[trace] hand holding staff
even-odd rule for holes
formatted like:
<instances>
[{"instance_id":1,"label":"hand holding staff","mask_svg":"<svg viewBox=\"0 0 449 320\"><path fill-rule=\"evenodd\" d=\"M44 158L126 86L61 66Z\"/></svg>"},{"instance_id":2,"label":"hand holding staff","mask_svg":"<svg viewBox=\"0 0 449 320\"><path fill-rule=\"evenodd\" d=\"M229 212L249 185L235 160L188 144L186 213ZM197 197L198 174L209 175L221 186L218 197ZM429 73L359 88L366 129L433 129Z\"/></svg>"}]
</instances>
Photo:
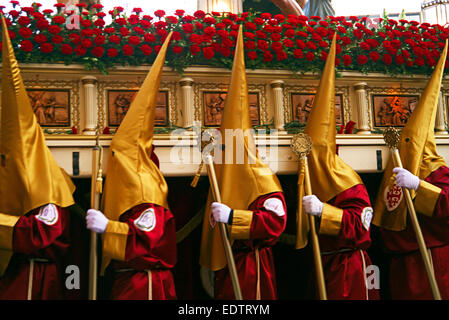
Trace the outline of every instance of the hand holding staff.
<instances>
[{"instance_id":1,"label":"hand holding staff","mask_svg":"<svg viewBox=\"0 0 449 320\"><path fill-rule=\"evenodd\" d=\"M233 287L234 293L236 300L243 300L237 273L235 265L234 258L230 242L228 236L225 224L220 222L217 222L219 228L222 241L225 253ZM221 197L216 176L213 162L213 158L210 153L206 154L206 152L203 156L204 163L206 164L213 197L214 201L221 203ZM213 137L210 137L210 142L211 140L213 144Z\"/></svg>"},{"instance_id":2,"label":"hand holding staff","mask_svg":"<svg viewBox=\"0 0 449 320\"><path fill-rule=\"evenodd\" d=\"M298 156L299 157L302 170L304 170L305 190L305 195L312 195L312 192L308 167L307 156L310 152L312 147L312 142L310 137L307 134L301 133L294 136L292 140L291 147ZM316 275L316 279L318 287L320 299L323 300L327 300L327 296L325 283L323 270L322 266L321 255L318 237L315 226L315 217L311 215L307 215L309 220L311 240L313 248L314 259L315 263Z\"/></svg>"},{"instance_id":3,"label":"hand holding staff","mask_svg":"<svg viewBox=\"0 0 449 320\"><path fill-rule=\"evenodd\" d=\"M417 240L419 248L425 267L428 279L431 286L433 296L435 300L441 300L441 296L439 290L435 277L434 271L430 261L430 259L421 229L419 225L416 213L410 193L408 189L403 187L402 190L404 194L409 215L410 219L412 223ZM385 130L384 135L384 139L387 145L390 149L392 153L394 165L398 167L403 168L402 163L397 146L400 140L400 136L397 130L392 127L390 127Z\"/></svg>"},{"instance_id":4,"label":"hand holding staff","mask_svg":"<svg viewBox=\"0 0 449 320\"><path fill-rule=\"evenodd\" d=\"M96 144L92 151L92 167L91 190L91 208L99 210L100 206L100 195L102 192L102 148L99 144L99 135L97 131ZM98 268L97 245L97 233L91 230L90 247L89 270L89 277L88 300L96 300L97 296L97 272Z\"/></svg>"}]
</instances>

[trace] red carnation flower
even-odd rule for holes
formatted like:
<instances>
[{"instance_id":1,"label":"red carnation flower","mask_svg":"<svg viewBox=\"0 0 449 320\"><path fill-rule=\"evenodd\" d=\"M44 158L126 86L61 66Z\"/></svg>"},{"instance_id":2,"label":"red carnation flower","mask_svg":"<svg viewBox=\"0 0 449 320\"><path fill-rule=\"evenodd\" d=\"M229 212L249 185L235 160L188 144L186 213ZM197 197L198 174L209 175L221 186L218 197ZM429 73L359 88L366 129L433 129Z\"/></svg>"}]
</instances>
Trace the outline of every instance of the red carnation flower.
<instances>
[{"instance_id":1,"label":"red carnation flower","mask_svg":"<svg viewBox=\"0 0 449 320\"><path fill-rule=\"evenodd\" d=\"M154 35L149 33L146 33L144 36L144 41L147 42L151 43L155 41L156 39Z\"/></svg>"},{"instance_id":2,"label":"red carnation flower","mask_svg":"<svg viewBox=\"0 0 449 320\"><path fill-rule=\"evenodd\" d=\"M24 38L30 38L32 35L32 30L30 28L26 27L23 27L19 29L19 34Z\"/></svg>"},{"instance_id":3,"label":"red carnation flower","mask_svg":"<svg viewBox=\"0 0 449 320\"><path fill-rule=\"evenodd\" d=\"M105 25L105 21L102 19L97 19L94 23L95 26L98 27L103 27Z\"/></svg>"},{"instance_id":4,"label":"red carnation flower","mask_svg":"<svg viewBox=\"0 0 449 320\"><path fill-rule=\"evenodd\" d=\"M391 55L390 55L386 53L385 53L382 58L383 62L387 65L390 65L392 63L392 59Z\"/></svg>"},{"instance_id":5,"label":"red carnation flower","mask_svg":"<svg viewBox=\"0 0 449 320\"><path fill-rule=\"evenodd\" d=\"M104 48L99 46L97 46L92 49L92 54L96 57L102 57L104 54Z\"/></svg>"},{"instance_id":6,"label":"red carnation flower","mask_svg":"<svg viewBox=\"0 0 449 320\"><path fill-rule=\"evenodd\" d=\"M61 28L58 26L56 25L52 25L48 27L48 29L49 33L53 34L57 34L61 32Z\"/></svg>"},{"instance_id":7,"label":"red carnation flower","mask_svg":"<svg viewBox=\"0 0 449 320\"><path fill-rule=\"evenodd\" d=\"M178 9L175 11L175 15L180 16L178 17L182 17L185 13L185 11L180 9Z\"/></svg>"},{"instance_id":8,"label":"red carnation flower","mask_svg":"<svg viewBox=\"0 0 449 320\"><path fill-rule=\"evenodd\" d=\"M119 31L120 31L120 34L124 37L128 36L130 32L126 27L121 27Z\"/></svg>"},{"instance_id":9,"label":"red carnation flower","mask_svg":"<svg viewBox=\"0 0 449 320\"><path fill-rule=\"evenodd\" d=\"M108 57L112 58L118 55L118 50L115 48L109 48L107 51L107 53Z\"/></svg>"},{"instance_id":10,"label":"red carnation flower","mask_svg":"<svg viewBox=\"0 0 449 320\"><path fill-rule=\"evenodd\" d=\"M139 37L137 36L130 36L128 40L129 44L134 45L139 45L141 41Z\"/></svg>"},{"instance_id":11,"label":"red carnation flower","mask_svg":"<svg viewBox=\"0 0 449 320\"><path fill-rule=\"evenodd\" d=\"M134 52L134 50L132 46L127 44L126 44L122 47L122 51L125 56L131 56Z\"/></svg>"},{"instance_id":12,"label":"red carnation flower","mask_svg":"<svg viewBox=\"0 0 449 320\"><path fill-rule=\"evenodd\" d=\"M193 15L198 19L203 19L205 16L205 12L201 10L197 10Z\"/></svg>"},{"instance_id":13,"label":"red carnation flower","mask_svg":"<svg viewBox=\"0 0 449 320\"><path fill-rule=\"evenodd\" d=\"M374 51L373 51L369 53L369 56L373 62L375 62L379 60L380 58L380 54L378 52Z\"/></svg>"},{"instance_id":14,"label":"red carnation flower","mask_svg":"<svg viewBox=\"0 0 449 320\"><path fill-rule=\"evenodd\" d=\"M27 40L22 40L20 43L20 49L25 52L31 52L33 48L33 45L31 41Z\"/></svg>"},{"instance_id":15,"label":"red carnation flower","mask_svg":"<svg viewBox=\"0 0 449 320\"><path fill-rule=\"evenodd\" d=\"M368 61L368 57L365 55L359 55L357 59L357 62L361 65L365 65Z\"/></svg>"},{"instance_id":16,"label":"red carnation flower","mask_svg":"<svg viewBox=\"0 0 449 320\"><path fill-rule=\"evenodd\" d=\"M78 45L75 49L76 56L77 55L82 56L86 54L87 51L88 50L80 45Z\"/></svg>"},{"instance_id":17,"label":"red carnation flower","mask_svg":"<svg viewBox=\"0 0 449 320\"><path fill-rule=\"evenodd\" d=\"M264 40L258 40L257 42L257 46L260 50L264 50L268 49L268 42Z\"/></svg>"},{"instance_id":18,"label":"red carnation flower","mask_svg":"<svg viewBox=\"0 0 449 320\"><path fill-rule=\"evenodd\" d=\"M164 16L166 15L164 14L166 14L164 10L156 10L154 13L154 15L160 18Z\"/></svg>"},{"instance_id":19,"label":"red carnation flower","mask_svg":"<svg viewBox=\"0 0 449 320\"><path fill-rule=\"evenodd\" d=\"M35 42L40 44L41 43L47 42L48 39L47 38L44 34L38 34L34 36L34 40Z\"/></svg>"},{"instance_id":20,"label":"red carnation flower","mask_svg":"<svg viewBox=\"0 0 449 320\"><path fill-rule=\"evenodd\" d=\"M85 48L89 48L92 47L93 43L92 40L88 39L84 38L86 39L82 39L81 42L81 46Z\"/></svg>"},{"instance_id":21,"label":"red carnation flower","mask_svg":"<svg viewBox=\"0 0 449 320\"><path fill-rule=\"evenodd\" d=\"M352 64L352 59L350 55L344 55L343 58L343 64L346 66L348 66Z\"/></svg>"},{"instance_id":22,"label":"red carnation flower","mask_svg":"<svg viewBox=\"0 0 449 320\"><path fill-rule=\"evenodd\" d=\"M209 60L213 58L215 53L212 48L213 47L205 47L202 49L204 57Z\"/></svg>"},{"instance_id":23,"label":"red carnation flower","mask_svg":"<svg viewBox=\"0 0 449 320\"><path fill-rule=\"evenodd\" d=\"M106 39L105 36L101 35L97 35L94 40L95 44L98 45L102 45L104 44Z\"/></svg>"},{"instance_id":24,"label":"red carnation flower","mask_svg":"<svg viewBox=\"0 0 449 320\"><path fill-rule=\"evenodd\" d=\"M305 56L307 61L313 61L315 57L315 54L312 52L307 52L306 56Z\"/></svg>"},{"instance_id":25,"label":"red carnation flower","mask_svg":"<svg viewBox=\"0 0 449 320\"><path fill-rule=\"evenodd\" d=\"M132 11L136 13L140 13L144 11L140 8L133 8L133 10Z\"/></svg>"},{"instance_id":26,"label":"red carnation flower","mask_svg":"<svg viewBox=\"0 0 449 320\"><path fill-rule=\"evenodd\" d=\"M247 55L250 60L254 60L257 59L257 52L253 51L249 51L247 54Z\"/></svg>"},{"instance_id":27,"label":"red carnation flower","mask_svg":"<svg viewBox=\"0 0 449 320\"><path fill-rule=\"evenodd\" d=\"M176 45L172 47L172 49L175 54L179 54L183 51L183 47Z\"/></svg>"},{"instance_id":28,"label":"red carnation flower","mask_svg":"<svg viewBox=\"0 0 449 320\"><path fill-rule=\"evenodd\" d=\"M17 22L22 26L27 26L29 23L30 25L31 19L25 16L22 16L18 18Z\"/></svg>"},{"instance_id":29,"label":"red carnation flower","mask_svg":"<svg viewBox=\"0 0 449 320\"><path fill-rule=\"evenodd\" d=\"M40 47L40 51L44 53L49 53L53 51L53 46L52 44L47 42L48 43L43 43Z\"/></svg>"},{"instance_id":30,"label":"red carnation flower","mask_svg":"<svg viewBox=\"0 0 449 320\"><path fill-rule=\"evenodd\" d=\"M112 35L108 38L111 43L118 44L120 43L121 39L119 36L115 35Z\"/></svg>"},{"instance_id":31,"label":"red carnation flower","mask_svg":"<svg viewBox=\"0 0 449 320\"><path fill-rule=\"evenodd\" d=\"M268 51L264 51L263 54L263 61L265 62L269 62L273 60L273 54L272 56L271 52Z\"/></svg>"},{"instance_id":32,"label":"red carnation flower","mask_svg":"<svg viewBox=\"0 0 449 320\"><path fill-rule=\"evenodd\" d=\"M140 48L141 52L146 56L147 56L151 55L152 51L152 50L151 46L147 45L148 44L143 44Z\"/></svg>"},{"instance_id":33,"label":"red carnation flower","mask_svg":"<svg viewBox=\"0 0 449 320\"><path fill-rule=\"evenodd\" d=\"M298 59L302 59L304 56L303 51L300 49L295 49L293 52L294 57Z\"/></svg>"},{"instance_id":34,"label":"red carnation flower","mask_svg":"<svg viewBox=\"0 0 449 320\"><path fill-rule=\"evenodd\" d=\"M72 54L73 50L73 48L68 44L62 44L61 47L61 53L64 54L68 55Z\"/></svg>"},{"instance_id":35,"label":"red carnation flower","mask_svg":"<svg viewBox=\"0 0 449 320\"><path fill-rule=\"evenodd\" d=\"M82 27L87 28L91 26L92 25L92 21L91 21L87 19L81 19L80 23Z\"/></svg>"},{"instance_id":36,"label":"red carnation flower","mask_svg":"<svg viewBox=\"0 0 449 320\"><path fill-rule=\"evenodd\" d=\"M209 36L213 36L216 32L215 28L211 27L207 27L204 29L204 33Z\"/></svg>"},{"instance_id":37,"label":"red carnation flower","mask_svg":"<svg viewBox=\"0 0 449 320\"><path fill-rule=\"evenodd\" d=\"M201 49L198 45L193 45L191 46L190 47L190 53L193 55L195 55L202 50Z\"/></svg>"},{"instance_id":38,"label":"red carnation flower","mask_svg":"<svg viewBox=\"0 0 449 320\"><path fill-rule=\"evenodd\" d=\"M59 44L63 42L64 41L63 37L59 35L56 35L51 38L51 42L56 43L54 44Z\"/></svg>"},{"instance_id":39,"label":"red carnation flower","mask_svg":"<svg viewBox=\"0 0 449 320\"><path fill-rule=\"evenodd\" d=\"M192 33L194 28L192 24L190 23L186 23L182 25L182 28L185 33Z\"/></svg>"}]
</instances>

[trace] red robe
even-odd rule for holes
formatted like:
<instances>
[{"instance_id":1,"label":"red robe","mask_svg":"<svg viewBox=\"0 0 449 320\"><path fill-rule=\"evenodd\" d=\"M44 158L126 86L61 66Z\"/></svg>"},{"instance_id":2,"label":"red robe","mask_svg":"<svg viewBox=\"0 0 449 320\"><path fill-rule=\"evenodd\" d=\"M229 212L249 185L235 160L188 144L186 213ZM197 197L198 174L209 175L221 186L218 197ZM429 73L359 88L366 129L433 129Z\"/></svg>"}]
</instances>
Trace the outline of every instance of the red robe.
<instances>
[{"instance_id":1,"label":"red robe","mask_svg":"<svg viewBox=\"0 0 449 320\"><path fill-rule=\"evenodd\" d=\"M365 263L365 268L371 265L371 260L365 250L370 246L371 242L369 231L370 218L363 220L362 213L366 210L372 209L367 191L363 183L352 187L342 192L328 202L329 205L343 210L342 215L334 220L334 230L324 231L324 224L328 223L326 220L332 217L326 213L326 204L320 220L319 239L328 300L329 299L366 300L368 295L368 299L379 299L379 295L378 290L373 289L368 290L366 284L366 276L363 265ZM338 252L343 250L347 252Z\"/></svg>"},{"instance_id":2,"label":"red robe","mask_svg":"<svg viewBox=\"0 0 449 320\"><path fill-rule=\"evenodd\" d=\"M14 226L13 235L13 255L5 273L0 279L0 299L17 300L26 300L27 296L30 266L29 258L43 259L34 262L34 273L32 285L32 299L63 299L63 294L64 278L65 273L61 265L58 264L67 251L69 247L70 214L68 208L62 208L56 207L58 212L58 219L52 224L47 224L37 218L39 215L39 208L33 210L20 218Z\"/></svg>"},{"instance_id":3,"label":"red robe","mask_svg":"<svg viewBox=\"0 0 449 320\"><path fill-rule=\"evenodd\" d=\"M426 191L426 185L422 183L418 189L414 200L419 222L427 248L431 248L431 258L438 286L442 299L449 299L449 167L442 166L430 174L424 181L440 188L441 192L435 196L436 201L430 216L419 211L419 202L429 201L426 197L419 199ZM390 265L390 290L392 299L433 299L430 286L411 222L407 215L407 226L405 230L398 232L382 229L382 236L386 249L393 254Z\"/></svg>"},{"instance_id":4,"label":"red robe","mask_svg":"<svg viewBox=\"0 0 449 320\"><path fill-rule=\"evenodd\" d=\"M234 257L243 299L248 300L255 300L257 283L256 246L259 250L260 266L260 297L262 300L267 299L276 299L277 295L274 261L271 247L277 242L278 238L285 228L287 220L285 199L281 192L277 192L261 196L252 203L248 209L252 211L253 215L250 228L250 236L249 240L235 240L233 244ZM220 270L215 273L215 285L214 287L216 299L235 299L231 279L227 267ZM281 216L264 208L264 202L270 198L276 198L282 201L285 214Z\"/></svg>"},{"instance_id":5,"label":"red robe","mask_svg":"<svg viewBox=\"0 0 449 320\"><path fill-rule=\"evenodd\" d=\"M112 287L110 299L118 299L145 300L149 299L148 274L146 270L151 270L152 292L152 300L176 299L176 295L173 277L171 270L176 263L176 235L174 218L171 212L163 207L148 203L138 205L120 216L119 221L125 223L129 226L129 230L126 243L125 261L112 260L111 264L112 282ZM149 231L145 231L135 225L135 221L140 217L143 212L149 208L153 208L155 215L154 228Z\"/></svg>"}]
</instances>

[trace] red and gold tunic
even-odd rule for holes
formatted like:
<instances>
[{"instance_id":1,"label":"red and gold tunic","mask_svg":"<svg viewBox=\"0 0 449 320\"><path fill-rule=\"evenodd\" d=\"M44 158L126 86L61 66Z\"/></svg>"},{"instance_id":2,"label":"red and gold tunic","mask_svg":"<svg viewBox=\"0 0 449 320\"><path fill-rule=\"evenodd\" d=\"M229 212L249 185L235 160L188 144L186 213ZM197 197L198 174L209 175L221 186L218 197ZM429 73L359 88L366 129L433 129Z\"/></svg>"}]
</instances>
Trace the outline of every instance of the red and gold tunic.
<instances>
[{"instance_id":1,"label":"red and gold tunic","mask_svg":"<svg viewBox=\"0 0 449 320\"><path fill-rule=\"evenodd\" d=\"M109 220L103 240L104 253L113 259L110 266L112 275L112 284L111 299L123 299L142 300L152 299L157 300L176 299L176 295L173 277L171 270L176 263L177 252L176 247L175 220L171 212L163 207L152 204L140 204L120 216L120 221ZM151 286L148 285L151 280Z\"/></svg>"},{"instance_id":2,"label":"red and gold tunic","mask_svg":"<svg viewBox=\"0 0 449 320\"><path fill-rule=\"evenodd\" d=\"M420 183L414 202L415 209L418 214L418 219L426 245L431 254L431 260L442 299L449 299L449 167L441 166ZM411 222L407 219L407 229L398 232L382 229L382 236L386 249L393 254L390 265L390 290L392 299L433 299L430 286Z\"/></svg>"},{"instance_id":3,"label":"red and gold tunic","mask_svg":"<svg viewBox=\"0 0 449 320\"><path fill-rule=\"evenodd\" d=\"M0 231L2 235L0 243L1 249L12 250L13 254L5 273L0 279L0 299L18 299L22 300L31 299L63 299L64 273L60 261L69 248L70 218L69 209L61 208L51 204L33 210L24 216L18 217L0 214ZM8 241L12 241L12 249L8 246ZM8 238L7 234L12 235L12 240ZM29 278L32 270L32 279ZM13 225L12 221L16 221Z\"/></svg>"},{"instance_id":4,"label":"red and gold tunic","mask_svg":"<svg viewBox=\"0 0 449 320\"><path fill-rule=\"evenodd\" d=\"M231 239L236 239L233 244L234 257L243 299L248 300L254 300L258 298L258 291L260 294L260 299L277 299L274 261L271 247L277 242L278 238L285 228L286 224L286 206L284 197L282 193L277 192L261 196L252 203L247 210L234 210L233 214L231 234ZM231 279L227 267L220 270L215 273L215 299L235 299ZM267 209L264 205L267 200L272 198L278 199L282 202L284 215Z\"/></svg>"},{"instance_id":5,"label":"red and gold tunic","mask_svg":"<svg viewBox=\"0 0 449 320\"><path fill-rule=\"evenodd\" d=\"M369 231L372 215L372 210L367 190L363 184L358 184L342 192L328 202L324 204L319 229L319 239L328 299L351 299L362 300L379 298L378 290L374 289L367 290L365 269L372 263L365 250L370 246L371 242Z\"/></svg>"}]
</instances>

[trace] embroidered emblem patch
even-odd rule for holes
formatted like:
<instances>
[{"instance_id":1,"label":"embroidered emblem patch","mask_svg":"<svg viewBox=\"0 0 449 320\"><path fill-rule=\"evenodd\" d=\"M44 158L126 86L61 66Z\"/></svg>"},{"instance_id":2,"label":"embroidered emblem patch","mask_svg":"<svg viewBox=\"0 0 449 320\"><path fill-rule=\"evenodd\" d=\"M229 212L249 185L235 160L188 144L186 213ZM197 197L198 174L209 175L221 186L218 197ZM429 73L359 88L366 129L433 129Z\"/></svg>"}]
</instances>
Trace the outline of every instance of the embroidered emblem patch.
<instances>
[{"instance_id":1,"label":"embroidered emblem patch","mask_svg":"<svg viewBox=\"0 0 449 320\"><path fill-rule=\"evenodd\" d=\"M55 205L53 204L48 204L48 205L41 207L39 211L38 215L35 216L37 220L41 221L47 225L54 225L58 220L58 211Z\"/></svg>"},{"instance_id":2,"label":"embroidered emblem patch","mask_svg":"<svg viewBox=\"0 0 449 320\"><path fill-rule=\"evenodd\" d=\"M280 199L276 198L270 198L266 200L263 205L266 209L275 213L279 216L283 216L285 213L282 201Z\"/></svg>"},{"instance_id":3,"label":"embroidered emblem patch","mask_svg":"<svg viewBox=\"0 0 449 320\"><path fill-rule=\"evenodd\" d=\"M365 207L362 212L361 216L361 220L364 227L368 232L373 216L373 209L370 207Z\"/></svg>"},{"instance_id":4,"label":"embroidered emblem patch","mask_svg":"<svg viewBox=\"0 0 449 320\"><path fill-rule=\"evenodd\" d=\"M399 205L402 200L403 196L402 189L403 188L399 187L395 182L392 186L388 185L385 190L384 193L384 201L386 205L386 207L388 211L392 211L396 209Z\"/></svg>"},{"instance_id":5,"label":"embroidered emblem patch","mask_svg":"<svg viewBox=\"0 0 449 320\"><path fill-rule=\"evenodd\" d=\"M145 232L148 232L154 229L156 222L155 213L153 208L152 208L145 210L139 217L139 218L134 221L135 226L139 229Z\"/></svg>"}]
</instances>

